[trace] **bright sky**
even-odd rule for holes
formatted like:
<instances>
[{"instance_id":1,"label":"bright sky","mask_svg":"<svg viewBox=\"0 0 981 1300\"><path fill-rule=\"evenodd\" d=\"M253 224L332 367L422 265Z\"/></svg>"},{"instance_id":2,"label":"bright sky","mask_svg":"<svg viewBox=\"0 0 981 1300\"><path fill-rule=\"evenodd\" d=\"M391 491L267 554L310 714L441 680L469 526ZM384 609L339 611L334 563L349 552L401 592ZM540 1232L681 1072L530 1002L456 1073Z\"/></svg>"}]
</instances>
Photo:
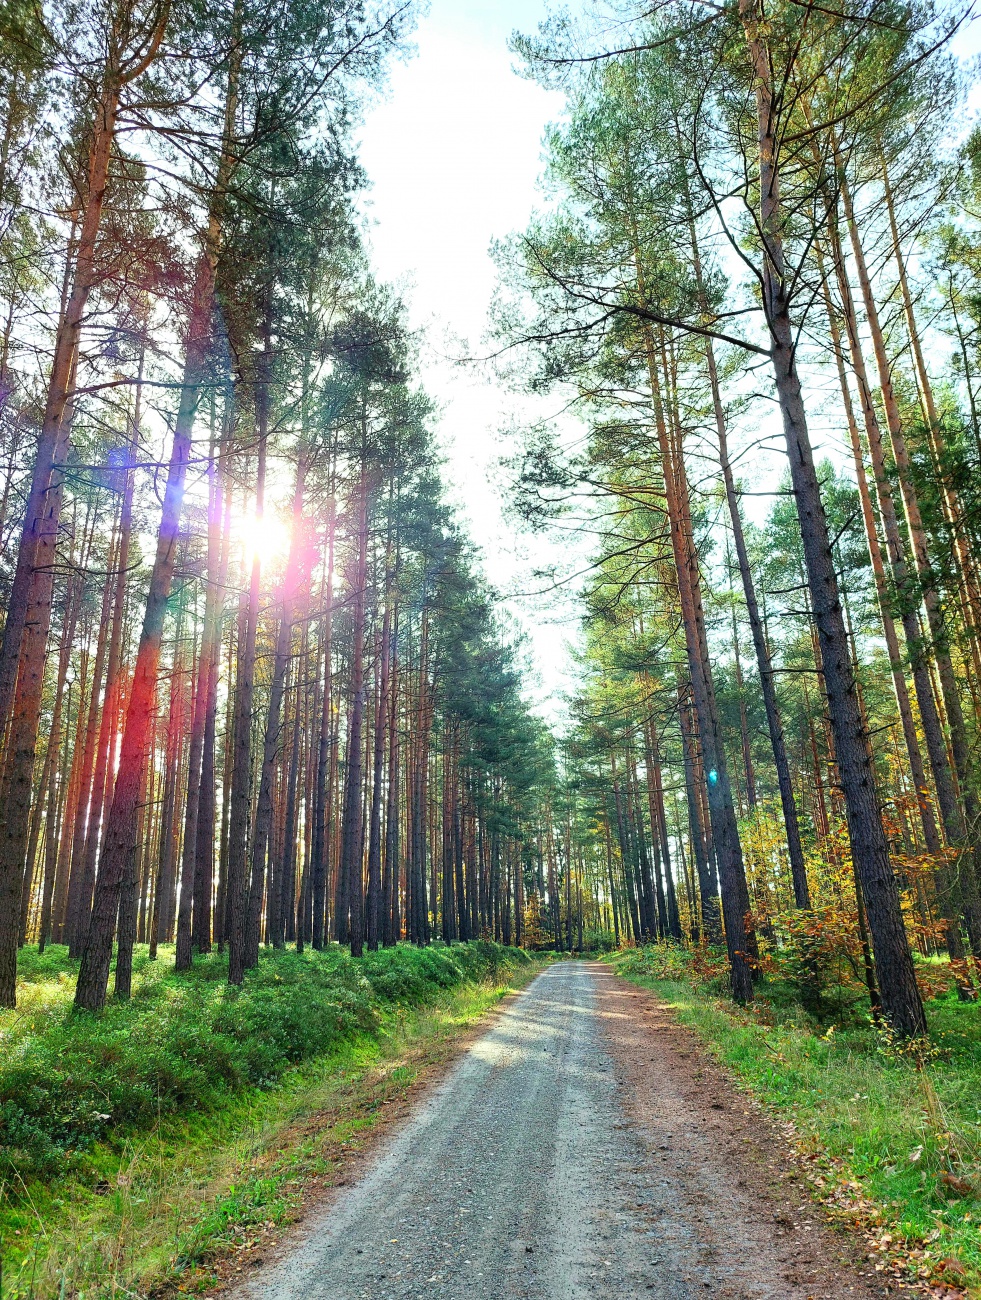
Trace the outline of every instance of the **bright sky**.
<instances>
[{"instance_id":1,"label":"bright sky","mask_svg":"<svg viewBox=\"0 0 981 1300\"><path fill-rule=\"evenodd\" d=\"M546 11L544 0L435 0L416 31L417 54L392 69L387 97L368 114L361 136L361 160L371 181L367 209L375 270L382 279L406 286L412 324L425 330L430 340L421 379L442 408L441 437L448 457L447 476L470 533L483 550L488 578L507 593L537 586L528 576L531 553L540 562L543 551L506 520L497 460L511 448L500 432L526 404L472 368L453 365L451 357L480 353L496 277L489 251L492 240L524 228L536 203L542 136L547 123L561 112L562 98L516 76L506 42L515 29L532 33ZM549 623L526 602L508 604L528 631L543 696L568 685L564 668L570 623Z\"/></svg>"}]
</instances>

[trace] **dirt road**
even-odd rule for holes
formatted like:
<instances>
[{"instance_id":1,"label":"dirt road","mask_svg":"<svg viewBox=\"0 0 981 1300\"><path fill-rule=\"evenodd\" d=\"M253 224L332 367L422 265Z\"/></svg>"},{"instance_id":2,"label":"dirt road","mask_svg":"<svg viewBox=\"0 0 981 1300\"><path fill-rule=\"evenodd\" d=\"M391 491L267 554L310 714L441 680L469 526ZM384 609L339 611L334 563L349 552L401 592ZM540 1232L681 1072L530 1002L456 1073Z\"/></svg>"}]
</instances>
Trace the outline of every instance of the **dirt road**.
<instances>
[{"instance_id":1,"label":"dirt road","mask_svg":"<svg viewBox=\"0 0 981 1300\"><path fill-rule=\"evenodd\" d=\"M252 1300L405 1300L410 1297L553 1300L708 1297L861 1300L883 1293L840 1260L843 1247L812 1214L803 1191L777 1190L766 1159L767 1132L717 1071L650 998L597 965L571 962L550 967L513 1003L436 1088L363 1178L305 1226L280 1263L259 1273L239 1295Z\"/></svg>"}]
</instances>

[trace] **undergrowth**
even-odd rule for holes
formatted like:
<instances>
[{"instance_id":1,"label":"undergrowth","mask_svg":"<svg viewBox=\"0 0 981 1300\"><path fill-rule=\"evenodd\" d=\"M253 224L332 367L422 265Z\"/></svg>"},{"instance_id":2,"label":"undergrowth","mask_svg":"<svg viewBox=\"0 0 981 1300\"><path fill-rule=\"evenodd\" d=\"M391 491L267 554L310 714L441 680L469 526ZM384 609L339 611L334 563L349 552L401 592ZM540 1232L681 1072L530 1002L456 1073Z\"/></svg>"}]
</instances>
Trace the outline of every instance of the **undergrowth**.
<instances>
[{"instance_id":1,"label":"undergrowth","mask_svg":"<svg viewBox=\"0 0 981 1300\"><path fill-rule=\"evenodd\" d=\"M814 1020L785 981L762 979L753 1005L736 1007L722 995L721 963L711 956L660 945L618 953L610 959L624 977L658 992L681 1023L696 1030L743 1087L786 1124L788 1145L809 1172L811 1182L837 1215L865 1228L881 1269L911 1273L922 1281L942 1277L975 1288L981 1287L981 1010L977 1004L959 1002L954 991L926 1001L930 1041L912 1051L895 1042L852 1000L842 1000L842 1023Z\"/></svg>"},{"instance_id":2,"label":"undergrowth","mask_svg":"<svg viewBox=\"0 0 981 1300\"><path fill-rule=\"evenodd\" d=\"M218 956L201 957L189 973L175 974L167 952L152 963L145 949L136 953L134 995L129 1002L112 1002L99 1015L72 1010L76 966L63 948L22 952L18 1010L0 1012L0 1246L7 1279L32 1251L47 1257L58 1221L101 1198L99 1215L111 1214L115 1199L144 1216L151 1196L138 1196L138 1181L147 1179L173 1202L176 1184L164 1167L179 1164L200 1148L209 1166L209 1151L252 1131L254 1115L269 1112L262 1095L330 1086L332 1077L376 1056L380 1039L404 1031L407 1015L478 985L502 986L531 962L523 951L482 942L422 949L402 945L353 960L342 950L265 953L240 989L225 985L226 963ZM208 1242L211 1228L197 1224L195 1239ZM140 1173L127 1172L134 1157Z\"/></svg>"}]
</instances>

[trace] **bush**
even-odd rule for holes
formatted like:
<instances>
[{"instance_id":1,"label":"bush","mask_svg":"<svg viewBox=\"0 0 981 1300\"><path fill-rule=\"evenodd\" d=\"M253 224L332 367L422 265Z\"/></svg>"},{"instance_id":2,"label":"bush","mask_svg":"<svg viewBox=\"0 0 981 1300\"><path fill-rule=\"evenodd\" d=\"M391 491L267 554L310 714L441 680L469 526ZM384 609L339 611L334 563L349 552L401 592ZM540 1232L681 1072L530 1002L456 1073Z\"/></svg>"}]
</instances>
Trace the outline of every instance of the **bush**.
<instances>
[{"instance_id":1,"label":"bush","mask_svg":"<svg viewBox=\"0 0 981 1300\"><path fill-rule=\"evenodd\" d=\"M266 953L239 990L223 984L224 963L217 957L201 958L185 976L144 961L135 997L128 1003L110 1003L102 1014L76 1013L70 1005L71 986L51 949L36 971L41 980L54 981L23 999L27 1012L5 1014L0 1023L4 1060L0 1068L0 1140L6 1160L23 1180L66 1172L93 1143L149 1128L159 1117L216 1109L233 1093L272 1086L289 1067L322 1054L359 1035L376 1033L383 1010L399 1005L417 1005L463 983L497 979L529 959L525 953L488 942L422 949L403 946L372 953L357 961L336 947L322 953Z\"/></svg>"},{"instance_id":2,"label":"bush","mask_svg":"<svg viewBox=\"0 0 981 1300\"><path fill-rule=\"evenodd\" d=\"M613 963L617 970L628 978L637 977L658 980L684 980L698 985L710 987L728 978L728 966L725 953L708 948L688 949L673 943L660 942L625 950L614 956Z\"/></svg>"},{"instance_id":3,"label":"bush","mask_svg":"<svg viewBox=\"0 0 981 1300\"><path fill-rule=\"evenodd\" d=\"M614 932L607 929L600 929L586 928L583 934L583 951L590 953L610 953L615 951L617 946Z\"/></svg>"}]
</instances>

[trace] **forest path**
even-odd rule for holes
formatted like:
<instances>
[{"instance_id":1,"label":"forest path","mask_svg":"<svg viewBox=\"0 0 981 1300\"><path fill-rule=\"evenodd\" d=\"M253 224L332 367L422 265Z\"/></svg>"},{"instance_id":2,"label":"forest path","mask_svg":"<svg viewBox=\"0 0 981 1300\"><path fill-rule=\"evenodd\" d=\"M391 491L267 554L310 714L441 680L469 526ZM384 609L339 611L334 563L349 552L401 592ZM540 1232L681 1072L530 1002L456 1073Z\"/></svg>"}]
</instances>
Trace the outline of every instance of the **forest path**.
<instances>
[{"instance_id":1,"label":"forest path","mask_svg":"<svg viewBox=\"0 0 981 1300\"><path fill-rule=\"evenodd\" d=\"M410 1297L550 1300L721 1297L743 1300L866 1297L884 1294L841 1261L843 1244L822 1226L804 1191L776 1185L764 1151L773 1138L686 1032L650 997L597 964L567 962L552 966L535 980L466 1053L361 1179L312 1220L280 1263L259 1273L237 1295L250 1300L405 1300Z\"/></svg>"}]
</instances>

